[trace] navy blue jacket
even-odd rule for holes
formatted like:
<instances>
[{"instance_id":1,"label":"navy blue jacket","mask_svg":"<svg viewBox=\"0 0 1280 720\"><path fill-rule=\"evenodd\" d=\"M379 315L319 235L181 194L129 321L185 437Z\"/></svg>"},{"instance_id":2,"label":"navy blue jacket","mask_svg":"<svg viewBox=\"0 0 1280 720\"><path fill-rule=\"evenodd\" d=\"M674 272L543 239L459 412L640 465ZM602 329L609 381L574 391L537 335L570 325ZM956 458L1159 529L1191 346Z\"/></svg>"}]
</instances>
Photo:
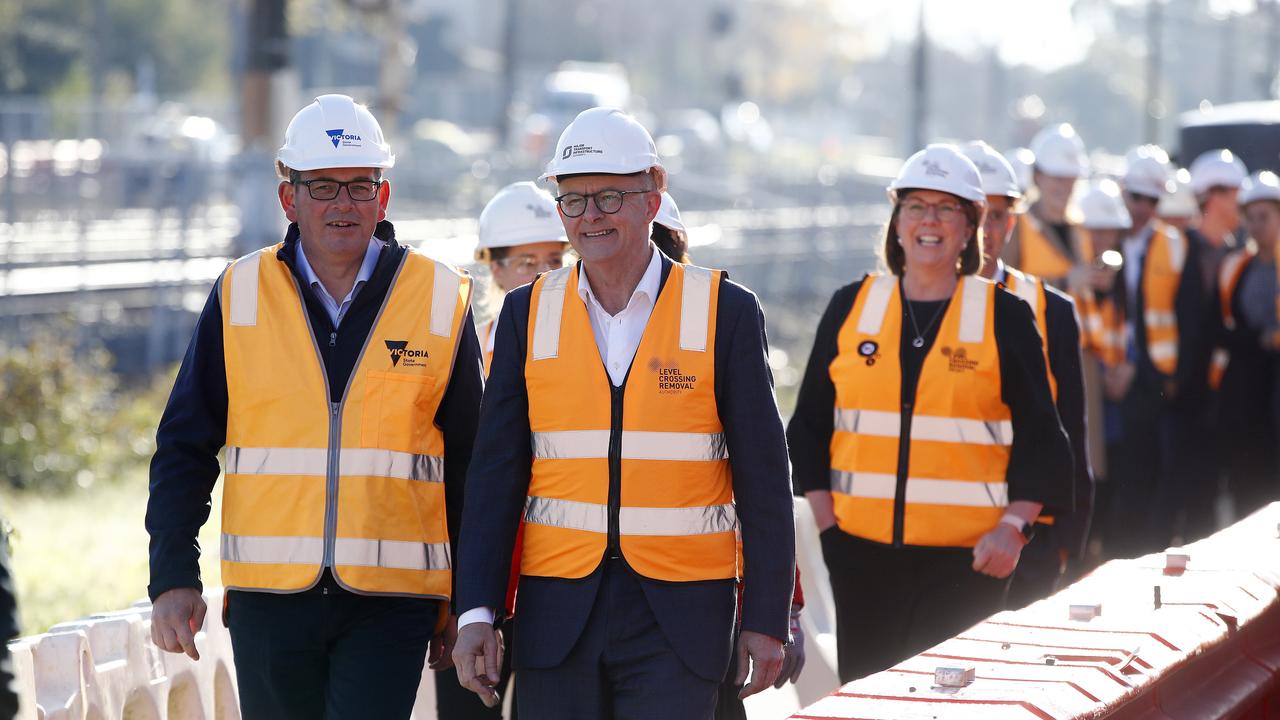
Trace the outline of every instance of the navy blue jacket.
<instances>
[{"instance_id":1,"label":"navy blue jacket","mask_svg":"<svg viewBox=\"0 0 1280 720\"><path fill-rule=\"evenodd\" d=\"M762 310L755 296L741 285L722 279L719 292L715 339L715 396L726 439L744 551L742 629L786 639L794 575L794 529L785 436L772 391ZM514 540L530 481L532 454L527 391L524 375L532 285L527 285L508 293L501 312L490 375L483 401L460 540L456 609L460 612L484 606L500 610L504 605ZM725 676L731 648L735 609L735 581L665 582L640 577L645 597L670 645L689 668L704 679L719 681ZM521 576L515 617L516 667L553 667L563 661L581 634L594 603L604 563L591 575L577 580ZM662 257L662 288L673 264ZM565 302L580 302L576 295Z\"/></svg>"},{"instance_id":2,"label":"navy blue jacket","mask_svg":"<svg viewBox=\"0 0 1280 720\"><path fill-rule=\"evenodd\" d=\"M152 600L171 588L203 589L198 562L199 554L198 531L209 518L212 491L220 472L218 454L225 443L228 406L220 298L221 276L203 308L157 431L157 449L150 466L150 490L145 521L150 537L150 583L147 591ZM334 328L325 308L295 266L298 227L291 224L278 260L287 263L302 288L311 329L323 354L333 402L338 402L375 320L406 248L396 242L393 225L385 221L379 223L374 235L386 242L370 279L356 295L339 328ZM478 342L469 310L461 331L453 373L434 420L444 435L444 461L447 523L451 539L455 539L462 509L464 485L476 429L483 378Z\"/></svg>"}]
</instances>

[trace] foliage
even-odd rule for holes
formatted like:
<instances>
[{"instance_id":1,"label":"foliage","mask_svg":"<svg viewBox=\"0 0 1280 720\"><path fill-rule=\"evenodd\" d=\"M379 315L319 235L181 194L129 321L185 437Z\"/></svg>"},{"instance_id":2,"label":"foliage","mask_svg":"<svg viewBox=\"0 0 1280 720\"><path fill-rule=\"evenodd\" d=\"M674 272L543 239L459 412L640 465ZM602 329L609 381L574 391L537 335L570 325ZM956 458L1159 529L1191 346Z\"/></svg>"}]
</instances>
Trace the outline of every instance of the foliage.
<instances>
[{"instance_id":1,"label":"foliage","mask_svg":"<svg viewBox=\"0 0 1280 720\"><path fill-rule=\"evenodd\" d=\"M98 348L83 349L66 339L76 334L47 331L35 335L24 347L0 347L0 406L0 482L14 488L57 492L76 487L88 487L100 479L114 477L142 464L153 451L153 434L163 401L162 379L143 391L124 392L111 370L110 355Z\"/></svg>"}]
</instances>

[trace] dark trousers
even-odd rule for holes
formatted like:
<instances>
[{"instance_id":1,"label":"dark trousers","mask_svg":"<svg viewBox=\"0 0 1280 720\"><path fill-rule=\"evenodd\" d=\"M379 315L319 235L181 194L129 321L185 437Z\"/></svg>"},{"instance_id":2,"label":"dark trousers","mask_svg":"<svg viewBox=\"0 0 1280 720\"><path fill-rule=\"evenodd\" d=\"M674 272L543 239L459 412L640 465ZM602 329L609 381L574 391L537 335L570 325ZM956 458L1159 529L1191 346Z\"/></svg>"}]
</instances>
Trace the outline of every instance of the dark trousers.
<instances>
[{"instance_id":1,"label":"dark trousers","mask_svg":"<svg viewBox=\"0 0 1280 720\"><path fill-rule=\"evenodd\" d=\"M515 676L516 691L522 714L538 720L647 720L658 717L667 720L710 720L715 708L717 683L697 676L679 659L654 617L639 582L622 560L608 560L595 602L582 633L566 659L554 668L519 668Z\"/></svg>"},{"instance_id":2,"label":"dark trousers","mask_svg":"<svg viewBox=\"0 0 1280 720\"><path fill-rule=\"evenodd\" d=\"M327 571L318 586L294 595L229 590L228 620L236 667L242 717L246 720L343 720L347 718L408 718L412 712L429 642L437 619L438 601L415 598L362 596L342 590Z\"/></svg>"},{"instance_id":3,"label":"dark trousers","mask_svg":"<svg viewBox=\"0 0 1280 720\"><path fill-rule=\"evenodd\" d=\"M719 685L717 691L717 701L714 720L747 720L744 702L737 696L743 687L735 683L737 671L737 654L741 628L735 626L734 645L726 677Z\"/></svg>"},{"instance_id":4,"label":"dark trousers","mask_svg":"<svg viewBox=\"0 0 1280 720\"><path fill-rule=\"evenodd\" d=\"M460 685L457 677L456 668L451 667L445 670L435 672L436 705L438 720L500 720L502 716L502 705L492 708L486 707L476 694ZM505 702L507 688L511 675L512 658L514 651L513 623L509 620L501 626L504 642L504 651L499 684L496 689ZM509 720L517 720L517 703L513 701Z\"/></svg>"},{"instance_id":5,"label":"dark trousers","mask_svg":"<svg viewBox=\"0 0 1280 720\"><path fill-rule=\"evenodd\" d=\"M1011 578L1006 604L1007 609L1018 609L1058 592L1063 576L1063 568L1059 553L1060 544L1055 534L1060 531L1058 527L1037 523L1032 541L1022 549L1017 567Z\"/></svg>"},{"instance_id":6,"label":"dark trousers","mask_svg":"<svg viewBox=\"0 0 1280 720\"><path fill-rule=\"evenodd\" d=\"M1009 582L973 572L971 548L894 547L859 539L833 526L820 534L823 556L829 573L837 619L838 671L842 684L885 669L951 637L1003 608Z\"/></svg>"}]
</instances>

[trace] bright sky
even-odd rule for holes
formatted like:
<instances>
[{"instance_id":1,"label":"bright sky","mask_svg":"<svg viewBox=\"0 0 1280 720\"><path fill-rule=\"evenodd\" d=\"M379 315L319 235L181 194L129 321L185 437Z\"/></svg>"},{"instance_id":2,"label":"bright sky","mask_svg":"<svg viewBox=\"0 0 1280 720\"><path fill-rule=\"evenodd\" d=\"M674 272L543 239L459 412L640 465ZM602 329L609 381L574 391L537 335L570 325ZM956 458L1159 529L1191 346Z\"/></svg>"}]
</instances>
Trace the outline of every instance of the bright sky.
<instances>
[{"instance_id":1,"label":"bright sky","mask_svg":"<svg viewBox=\"0 0 1280 720\"><path fill-rule=\"evenodd\" d=\"M972 55L995 45L1004 61L1011 64L1025 64L1048 70L1077 61L1087 52L1092 38L1092 29L1072 19L1073 0L904 0L845 0L834 5L836 13L846 22L868 29L871 37L892 37L902 39L915 37L918 4L923 1L928 7L927 31L933 40L959 52ZM1243 12L1252 10L1256 0L1211 0L1211 7L1218 12ZM1121 0L1129 4L1141 4L1148 0Z\"/></svg>"}]
</instances>

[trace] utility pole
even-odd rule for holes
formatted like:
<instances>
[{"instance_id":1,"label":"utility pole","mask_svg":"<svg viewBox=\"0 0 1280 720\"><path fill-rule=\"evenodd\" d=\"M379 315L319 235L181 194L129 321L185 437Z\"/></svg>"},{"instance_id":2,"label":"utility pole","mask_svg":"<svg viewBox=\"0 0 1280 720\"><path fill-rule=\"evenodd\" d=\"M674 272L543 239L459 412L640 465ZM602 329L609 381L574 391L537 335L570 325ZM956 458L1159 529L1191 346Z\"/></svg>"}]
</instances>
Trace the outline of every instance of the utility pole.
<instances>
[{"instance_id":1,"label":"utility pole","mask_svg":"<svg viewBox=\"0 0 1280 720\"><path fill-rule=\"evenodd\" d=\"M1220 43L1220 62L1219 66L1221 95L1218 102L1231 102L1236 100L1235 81L1235 76L1238 70L1236 59L1235 47L1237 40L1237 26L1238 14L1233 11L1228 10L1225 19L1220 21L1221 38Z\"/></svg>"},{"instance_id":2,"label":"utility pole","mask_svg":"<svg viewBox=\"0 0 1280 720\"><path fill-rule=\"evenodd\" d=\"M926 27L926 10L927 0L920 0L917 37L912 68L912 100L909 121L910 130L908 147L903 156L909 156L924 146L927 136L928 52L928 41Z\"/></svg>"},{"instance_id":3,"label":"utility pole","mask_svg":"<svg viewBox=\"0 0 1280 720\"><path fill-rule=\"evenodd\" d=\"M499 147L505 147L510 139L510 122L511 106L515 92L517 65L519 6L519 0L505 0L505 11L502 40L502 70L499 106L495 124Z\"/></svg>"},{"instance_id":4,"label":"utility pole","mask_svg":"<svg viewBox=\"0 0 1280 720\"><path fill-rule=\"evenodd\" d=\"M243 254L278 241L283 220L274 199L276 181L273 165L273 153L282 136L287 117L285 108L296 101L285 79L290 64L284 0L249 0L245 20L239 116L242 150L236 162L238 172L237 201L241 216L241 232L236 242L238 253Z\"/></svg>"},{"instance_id":5,"label":"utility pole","mask_svg":"<svg viewBox=\"0 0 1280 720\"><path fill-rule=\"evenodd\" d=\"M1157 115L1157 109L1160 103L1162 77L1161 73L1163 41L1163 0L1149 0L1146 14L1147 34L1145 92L1145 141L1154 144L1159 142L1160 119Z\"/></svg>"},{"instance_id":6,"label":"utility pole","mask_svg":"<svg viewBox=\"0 0 1280 720\"><path fill-rule=\"evenodd\" d=\"M1266 67L1266 75L1263 79L1260 97L1266 99L1274 99L1277 95L1277 77L1280 73L1280 29L1280 0L1271 0L1266 5L1268 20L1268 39L1265 59Z\"/></svg>"}]
</instances>

